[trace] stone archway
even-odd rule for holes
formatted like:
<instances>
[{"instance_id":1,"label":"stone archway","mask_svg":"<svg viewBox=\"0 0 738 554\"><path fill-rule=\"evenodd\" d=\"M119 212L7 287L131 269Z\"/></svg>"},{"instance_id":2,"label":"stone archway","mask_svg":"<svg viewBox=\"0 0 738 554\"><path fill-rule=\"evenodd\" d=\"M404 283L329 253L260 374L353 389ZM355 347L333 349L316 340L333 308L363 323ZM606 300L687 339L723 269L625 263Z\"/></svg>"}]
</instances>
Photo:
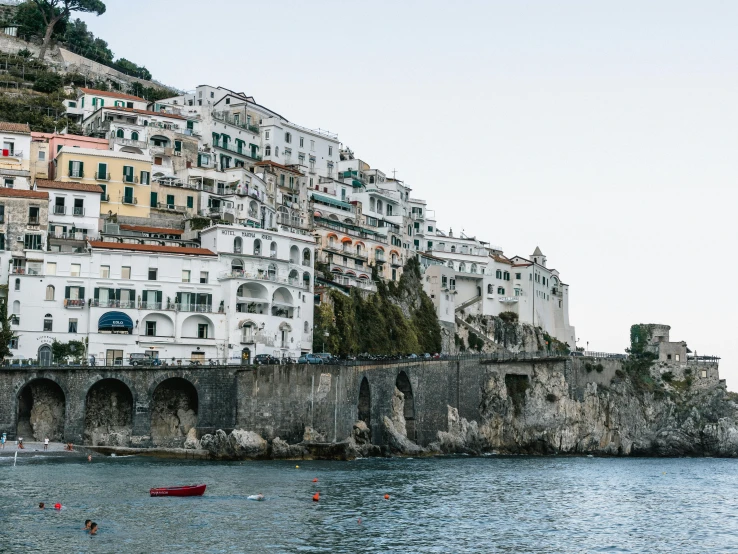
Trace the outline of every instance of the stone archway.
<instances>
[{"instance_id":1,"label":"stone archway","mask_svg":"<svg viewBox=\"0 0 738 554\"><path fill-rule=\"evenodd\" d=\"M370 429L371 409L371 396L369 384L367 378L363 377L360 387L358 403L358 420L364 422Z\"/></svg>"},{"instance_id":2,"label":"stone archway","mask_svg":"<svg viewBox=\"0 0 738 554\"><path fill-rule=\"evenodd\" d=\"M50 379L40 378L27 383L20 391L18 397L18 414L16 436L23 437L26 441L33 440L40 442L47 438L53 441L62 441L64 437L65 407L65 394L59 385Z\"/></svg>"},{"instance_id":3,"label":"stone archway","mask_svg":"<svg viewBox=\"0 0 738 554\"><path fill-rule=\"evenodd\" d=\"M407 374L403 371L401 371L396 380L396 388L403 394L404 398L403 414L405 421L408 439L415 441L415 419L414 398L411 384Z\"/></svg>"},{"instance_id":4,"label":"stone archway","mask_svg":"<svg viewBox=\"0 0 738 554\"><path fill-rule=\"evenodd\" d=\"M185 379L177 377L173 377L165 380L156 387L152 396L151 425L151 434L152 442L155 446L168 447L182 447L189 432L197 426L198 402L198 392L192 383Z\"/></svg>"},{"instance_id":5,"label":"stone archway","mask_svg":"<svg viewBox=\"0 0 738 554\"><path fill-rule=\"evenodd\" d=\"M90 387L86 397L85 408L85 423L84 440L85 444L111 446L129 446L132 430L133 406L133 396L129 386L117 379L109 378L98 381Z\"/></svg>"}]
</instances>

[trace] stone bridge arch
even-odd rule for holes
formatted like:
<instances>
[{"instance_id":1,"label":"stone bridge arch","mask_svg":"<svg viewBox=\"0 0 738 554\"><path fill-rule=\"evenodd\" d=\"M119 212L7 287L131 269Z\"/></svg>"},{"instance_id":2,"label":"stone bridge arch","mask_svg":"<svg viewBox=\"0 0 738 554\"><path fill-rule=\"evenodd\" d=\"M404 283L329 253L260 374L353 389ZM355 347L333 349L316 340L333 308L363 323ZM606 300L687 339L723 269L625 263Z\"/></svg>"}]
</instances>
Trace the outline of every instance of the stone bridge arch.
<instances>
[{"instance_id":1,"label":"stone bridge arch","mask_svg":"<svg viewBox=\"0 0 738 554\"><path fill-rule=\"evenodd\" d=\"M169 374L156 378L149 388L148 398L150 399L150 421L151 439L154 446L169 447L181 447L191 429L197 428L200 403L200 392L195 382L186 376Z\"/></svg>"},{"instance_id":2,"label":"stone bridge arch","mask_svg":"<svg viewBox=\"0 0 738 554\"><path fill-rule=\"evenodd\" d=\"M64 385L56 376L48 375L34 375L27 379L17 389L13 408L16 422L16 437L22 437L27 441L42 442L46 437L53 441L63 441L65 434L65 424L67 409L68 394Z\"/></svg>"},{"instance_id":3,"label":"stone bridge arch","mask_svg":"<svg viewBox=\"0 0 738 554\"><path fill-rule=\"evenodd\" d=\"M405 421L408 439L416 441L415 416L415 404L413 391L411 382L406 372L403 370L398 373L395 383L395 387L404 395L403 414Z\"/></svg>"},{"instance_id":4,"label":"stone bridge arch","mask_svg":"<svg viewBox=\"0 0 738 554\"><path fill-rule=\"evenodd\" d=\"M363 421L371 430L371 390L367 376L365 374L361 380L358 395L358 414L357 421Z\"/></svg>"},{"instance_id":5,"label":"stone bridge arch","mask_svg":"<svg viewBox=\"0 0 738 554\"><path fill-rule=\"evenodd\" d=\"M136 403L135 387L126 379L118 374L104 377L98 375L92 381L86 392L84 402L84 432L83 439L85 444L115 446L128 446L133 432L133 426L134 408Z\"/></svg>"}]
</instances>

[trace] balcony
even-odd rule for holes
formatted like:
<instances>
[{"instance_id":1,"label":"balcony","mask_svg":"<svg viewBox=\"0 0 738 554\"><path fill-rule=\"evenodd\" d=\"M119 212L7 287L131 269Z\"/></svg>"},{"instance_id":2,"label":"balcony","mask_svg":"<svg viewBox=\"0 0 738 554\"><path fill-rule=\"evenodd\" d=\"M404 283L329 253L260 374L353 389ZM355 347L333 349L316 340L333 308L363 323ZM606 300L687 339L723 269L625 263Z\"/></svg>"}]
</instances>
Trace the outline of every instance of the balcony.
<instances>
[{"instance_id":1,"label":"balcony","mask_svg":"<svg viewBox=\"0 0 738 554\"><path fill-rule=\"evenodd\" d=\"M122 201L123 204L129 204L131 205L138 204L138 202L137 198L133 197L125 197L125 195Z\"/></svg>"},{"instance_id":2,"label":"balcony","mask_svg":"<svg viewBox=\"0 0 738 554\"><path fill-rule=\"evenodd\" d=\"M73 207L73 215L76 216L84 216L85 214L85 208L83 207L82 207L77 206Z\"/></svg>"},{"instance_id":3,"label":"balcony","mask_svg":"<svg viewBox=\"0 0 738 554\"><path fill-rule=\"evenodd\" d=\"M123 178L123 183L132 184L138 184L139 180L138 176L128 176L124 175Z\"/></svg>"},{"instance_id":4,"label":"balcony","mask_svg":"<svg viewBox=\"0 0 738 554\"><path fill-rule=\"evenodd\" d=\"M84 308L85 304L85 299L64 299L64 307L70 309L80 309Z\"/></svg>"},{"instance_id":5,"label":"balcony","mask_svg":"<svg viewBox=\"0 0 738 554\"><path fill-rule=\"evenodd\" d=\"M138 309L147 310L153 310L157 311L164 310L175 310L175 303L171 302L145 302L138 302Z\"/></svg>"},{"instance_id":6,"label":"balcony","mask_svg":"<svg viewBox=\"0 0 738 554\"><path fill-rule=\"evenodd\" d=\"M67 174L69 178L78 179L84 178L84 171L72 171Z\"/></svg>"},{"instance_id":7,"label":"balcony","mask_svg":"<svg viewBox=\"0 0 738 554\"><path fill-rule=\"evenodd\" d=\"M107 194L103 194L102 193L100 202L109 202L110 196Z\"/></svg>"},{"instance_id":8,"label":"balcony","mask_svg":"<svg viewBox=\"0 0 738 554\"><path fill-rule=\"evenodd\" d=\"M240 122L240 120L235 118L226 112L213 112L212 115L213 119L251 132L258 136L260 131L259 126Z\"/></svg>"},{"instance_id":9,"label":"balcony","mask_svg":"<svg viewBox=\"0 0 738 554\"><path fill-rule=\"evenodd\" d=\"M40 218L37 216L29 216L28 225L33 225L35 226L40 225Z\"/></svg>"},{"instance_id":10,"label":"balcony","mask_svg":"<svg viewBox=\"0 0 738 554\"><path fill-rule=\"evenodd\" d=\"M501 303L505 303L510 304L519 302L519 298L517 297L499 297L498 299Z\"/></svg>"},{"instance_id":11,"label":"balcony","mask_svg":"<svg viewBox=\"0 0 738 554\"><path fill-rule=\"evenodd\" d=\"M95 174L95 178L96 180L109 181L111 177L111 173L104 173L96 172Z\"/></svg>"},{"instance_id":12,"label":"balcony","mask_svg":"<svg viewBox=\"0 0 738 554\"><path fill-rule=\"evenodd\" d=\"M119 137L115 137L111 139L115 142L114 143L122 146L126 146L135 147L141 149L146 149L148 146L146 142L142 141L124 138Z\"/></svg>"},{"instance_id":13,"label":"balcony","mask_svg":"<svg viewBox=\"0 0 738 554\"><path fill-rule=\"evenodd\" d=\"M92 300L91 306L95 307L108 308L116 308L131 309L136 307L135 301L131 300L127 301L121 300Z\"/></svg>"},{"instance_id":14,"label":"balcony","mask_svg":"<svg viewBox=\"0 0 738 554\"><path fill-rule=\"evenodd\" d=\"M214 141L213 146L214 148L218 148L233 153L248 157L257 161L261 161L262 157L258 155L255 151L247 150L238 147L234 147L230 145L224 145L219 142L215 143ZM228 169L234 169L233 167Z\"/></svg>"},{"instance_id":15,"label":"balcony","mask_svg":"<svg viewBox=\"0 0 738 554\"><path fill-rule=\"evenodd\" d=\"M186 312L213 313L212 305L205 304L183 303L179 303L175 304L176 311Z\"/></svg>"},{"instance_id":16,"label":"balcony","mask_svg":"<svg viewBox=\"0 0 738 554\"><path fill-rule=\"evenodd\" d=\"M157 209L177 212L184 213L188 210L186 206L164 203L158 202L157 205Z\"/></svg>"},{"instance_id":17,"label":"balcony","mask_svg":"<svg viewBox=\"0 0 738 554\"><path fill-rule=\"evenodd\" d=\"M66 213L66 206L62 205L54 205L53 207L53 211L54 215L65 215Z\"/></svg>"}]
</instances>

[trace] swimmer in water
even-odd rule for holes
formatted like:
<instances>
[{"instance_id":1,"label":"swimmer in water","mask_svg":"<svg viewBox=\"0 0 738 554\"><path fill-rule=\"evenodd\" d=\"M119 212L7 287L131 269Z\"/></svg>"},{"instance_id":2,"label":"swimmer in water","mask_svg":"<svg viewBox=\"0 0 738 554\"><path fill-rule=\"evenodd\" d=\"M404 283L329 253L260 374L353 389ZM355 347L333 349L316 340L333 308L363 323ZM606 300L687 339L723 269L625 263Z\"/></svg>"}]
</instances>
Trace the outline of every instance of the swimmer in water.
<instances>
[{"instance_id":1,"label":"swimmer in water","mask_svg":"<svg viewBox=\"0 0 738 554\"><path fill-rule=\"evenodd\" d=\"M45 508L45 504L42 502L40 503L39 504L39 509L43 510Z\"/></svg>"},{"instance_id":2,"label":"swimmer in water","mask_svg":"<svg viewBox=\"0 0 738 554\"><path fill-rule=\"evenodd\" d=\"M92 521L90 519L86 519L88 520L85 520L85 525L83 528L83 530L89 531L90 530Z\"/></svg>"},{"instance_id":3,"label":"swimmer in water","mask_svg":"<svg viewBox=\"0 0 738 554\"><path fill-rule=\"evenodd\" d=\"M90 455L88 455L87 460L89 462L93 461L92 460L92 456Z\"/></svg>"},{"instance_id":4,"label":"swimmer in water","mask_svg":"<svg viewBox=\"0 0 738 554\"><path fill-rule=\"evenodd\" d=\"M90 529L89 534L92 535L96 535L98 528L98 524L94 522L91 522L90 525Z\"/></svg>"}]
</instances>

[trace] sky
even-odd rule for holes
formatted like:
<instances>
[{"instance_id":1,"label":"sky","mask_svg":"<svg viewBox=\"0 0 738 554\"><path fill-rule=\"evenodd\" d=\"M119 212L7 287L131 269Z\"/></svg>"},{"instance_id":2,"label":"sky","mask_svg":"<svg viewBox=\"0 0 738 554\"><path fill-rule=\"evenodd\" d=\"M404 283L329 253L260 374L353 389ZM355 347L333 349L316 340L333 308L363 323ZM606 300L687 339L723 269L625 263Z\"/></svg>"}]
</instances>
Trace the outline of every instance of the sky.
<instances>
[{"instance_id":1,"label":"sky","mask_svg":"<svg viewBox=\"0 0 738 554\"><path fill-rule=\"evenodd\" d=\"M734 352L738 295L731 292L733 279L738 280L738 255L730 250L736 245L738 90L738 2L668 0L603 2L560 0L294 1L196 0L107 0L107 14L83 17L91 31L108 42L115 55L146 66L158 81L187 91L201 84L219 85L247 94L299 125L333 132L363 160L404 181L435 210L439 228L460 231L502 247L506 255L530 255L538 245L570 288L570 317L580 345L596 351L621 352L628 344L631 323L669 323L672 340L683 340L698 354L722 356L721 373L731 390L738 390L738 353Z\"/></svg>"}]
</instances>

